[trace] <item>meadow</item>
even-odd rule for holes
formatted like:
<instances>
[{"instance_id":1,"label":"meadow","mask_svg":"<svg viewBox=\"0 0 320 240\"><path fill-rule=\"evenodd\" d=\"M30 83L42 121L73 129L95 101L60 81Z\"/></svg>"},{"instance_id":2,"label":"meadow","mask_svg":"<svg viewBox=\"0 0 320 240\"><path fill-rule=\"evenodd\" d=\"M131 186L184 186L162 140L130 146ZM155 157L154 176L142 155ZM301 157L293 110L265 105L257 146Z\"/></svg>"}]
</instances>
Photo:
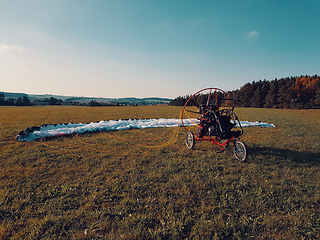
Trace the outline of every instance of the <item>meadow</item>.
<instances>
[{"instance_id":1,"label":"meadow","mask_svg":"<svg viewBox=\"0 0 320 240\"><path fill-rule=\"evenodd\" d=\"M177 128L134 129L126 131L91 133L31 142L20 142L15 139L16 134L28 127L49 124L71 122L76 123L109 120L143 118L178 118L182 107L165 106L105 107L43 106L39 107L0 107L0 239L320 239L320 110L296 110L240 108L235 110L240 120L261 121L275 124L276 128L245 128L241 140L247 144L249 156L245 164L234 159L231 147L223 153L215 153L216 147L208 142L197 143L194 149L187 149L184 142L185 130Z\"/></svg>"}]
</instances>

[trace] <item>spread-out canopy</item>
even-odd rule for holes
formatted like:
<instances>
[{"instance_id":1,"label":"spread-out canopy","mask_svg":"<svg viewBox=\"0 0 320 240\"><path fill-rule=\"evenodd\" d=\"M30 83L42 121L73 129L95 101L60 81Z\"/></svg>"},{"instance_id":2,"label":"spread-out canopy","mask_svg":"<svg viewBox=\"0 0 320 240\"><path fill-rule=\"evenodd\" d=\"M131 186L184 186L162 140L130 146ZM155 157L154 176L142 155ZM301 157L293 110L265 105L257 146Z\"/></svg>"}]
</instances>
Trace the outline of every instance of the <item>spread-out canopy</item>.
<instances>
[{"instance_id":1,"label":"spread-out canopy","mask_svg":"<svg viewBox=\"0 0 320 240\"><path fill-rule=\"evenodd\" d=\"M105 131L114 131L134 129L152 128L161 127L176 127L181 126L181 119L169 119L162 118L158 119L139 119L117 120L102 121L98 122L82 123L69 123L57 124L43 125L39 127L31 127L26 129L22 131L17 135L16 139L20 141L33 141L39 139L50 137L55 137L67 135L86 133L90 132ZM242 127L248 127L252 126L257 127L275 127L274 125L262 122L255 122L241 121ZM183 124L191 126L199 121L196 119L185 119Z\"/></svg>"}]
</instances>

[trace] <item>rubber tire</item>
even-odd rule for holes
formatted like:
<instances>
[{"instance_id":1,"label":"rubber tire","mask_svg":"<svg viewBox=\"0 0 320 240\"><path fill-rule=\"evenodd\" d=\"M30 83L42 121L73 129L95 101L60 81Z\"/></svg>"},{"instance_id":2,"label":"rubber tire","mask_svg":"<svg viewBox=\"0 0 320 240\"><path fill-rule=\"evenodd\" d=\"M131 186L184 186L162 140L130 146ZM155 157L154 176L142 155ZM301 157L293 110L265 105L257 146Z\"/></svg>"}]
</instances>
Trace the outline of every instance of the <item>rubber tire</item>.
<instances>
[{"instance_id":1,"label":"rubber tire","mask_svg":"<svg viewBox=\"0 0 320 240\"><path fill-rule=\"evenodd\" d=\"M245 162L247 158L247 148L245 143L239 140L235 140L234 143L233 149L235 158L238 160L242 162Z\"/></svg>"},{"instance_id":2,"label":"rubber tire","mask_svg":"<svg viewBox=\"0 0 320 240\"><path fill-rule=\"evenodd\" d=\"M187 132L185 140L186 146L190 149L192 149L194 147L195 143L195 138L193 133L189 131L190 132Z\"/></svg>"}]
</instances>

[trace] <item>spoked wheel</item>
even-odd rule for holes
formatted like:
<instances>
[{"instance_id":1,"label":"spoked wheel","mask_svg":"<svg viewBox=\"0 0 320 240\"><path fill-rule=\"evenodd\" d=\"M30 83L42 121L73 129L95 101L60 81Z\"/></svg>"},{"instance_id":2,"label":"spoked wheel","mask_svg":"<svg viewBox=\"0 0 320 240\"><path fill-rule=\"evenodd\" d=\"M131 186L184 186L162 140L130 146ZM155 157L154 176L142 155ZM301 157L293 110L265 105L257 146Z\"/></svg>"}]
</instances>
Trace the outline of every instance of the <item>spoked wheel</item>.
<instances>
[{"instance_id":1,"label":"spoked wheel","mask_svg":"<svg viewBox=\"0 0 320 240\"><path fill-rule=\"evenodd\" d=\"M192 149L194 147L195 143L195 138L193 133L189 131L188 131L186 135L185 142L186 142L186 146L190 149Z\"/></svg>"},{"instance_id":2,"label":"spoked wheel","mask_svg":"<svg viewBox=\"0 0 320 240\"><path fill-rule=\"evenodd\" d=\"M235 140L234 142L234 146L233 151L234 149L234 155L236 159L242 162L244 162L247 158L247 149L245 143L239 140Z\"/></svg>"}]
</instances>

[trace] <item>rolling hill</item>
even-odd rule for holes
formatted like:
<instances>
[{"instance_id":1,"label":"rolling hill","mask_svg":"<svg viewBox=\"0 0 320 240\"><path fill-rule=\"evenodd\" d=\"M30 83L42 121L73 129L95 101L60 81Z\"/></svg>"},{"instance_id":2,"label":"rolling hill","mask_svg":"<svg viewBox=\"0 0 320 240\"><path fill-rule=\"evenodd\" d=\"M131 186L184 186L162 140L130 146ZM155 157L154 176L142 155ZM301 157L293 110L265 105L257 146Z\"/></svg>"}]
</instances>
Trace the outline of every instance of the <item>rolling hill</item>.
<instances>
[{"instance_id":1,"label":"rolling hill","mask_svg":"<svg viewBox=\"0 0 320 240\"><path fill-rule=\"evenodd\" d=\"M23 98L23 97L27 97L32 101L40 101L46 99L53 98L60 99L65 102L68 103L75 102L83 104L87 104L92 101L98 102L101 103L106 103L115 104L117 103L127 105L144 105L163 104L167 104L173 99L163 98L154 97L142 98L129 97L125 98L109 98L87 97L69 96L57 95L47 94L41 95L21 93L1 92L5 95L5 99L11 98L15 98L16 99L20 97Z\"/></svg>"}]
</instances>

